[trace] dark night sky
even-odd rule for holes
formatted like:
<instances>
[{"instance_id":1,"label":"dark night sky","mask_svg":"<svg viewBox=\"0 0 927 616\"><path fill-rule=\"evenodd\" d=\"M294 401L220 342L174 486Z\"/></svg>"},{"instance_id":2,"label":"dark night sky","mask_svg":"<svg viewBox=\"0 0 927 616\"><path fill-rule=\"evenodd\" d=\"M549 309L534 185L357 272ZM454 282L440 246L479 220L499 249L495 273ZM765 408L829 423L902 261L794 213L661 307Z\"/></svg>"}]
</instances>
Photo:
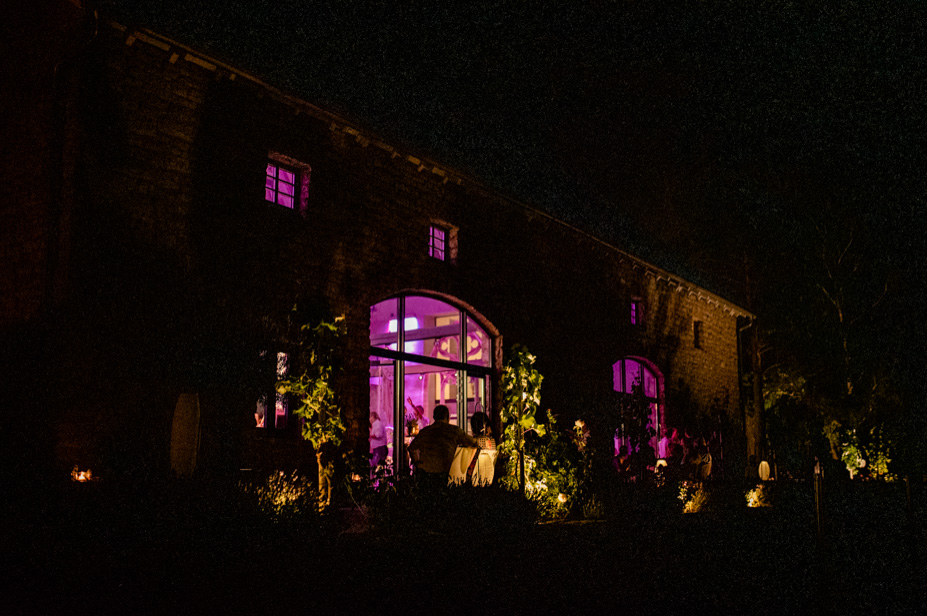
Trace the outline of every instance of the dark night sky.
<instances>
[{"instance_id":1,"label":"dark night sky","mask_svg":"<svg viewBox=\"0 0 927 616\"><path fill-rule=\"evenodd\" d=\"M922 320L925 240L927 105L927 7L917 2L771 2L759 8L738 2L495 2L458 6L454 3L336 3L191 0L181 3L110 0L103 10L128 24L151 28L244 69L293 94L343 115L387 139L469 173L497 188L742 303L753 300L756 311L784 315L790 310L781 297L797 293L792 278L812 267L815 224L866 237L855 242L874 290L890 279L893 325ZM749 301L742 293L743 255L748 252L765 290Z\"/></svg>"}]
</instances>

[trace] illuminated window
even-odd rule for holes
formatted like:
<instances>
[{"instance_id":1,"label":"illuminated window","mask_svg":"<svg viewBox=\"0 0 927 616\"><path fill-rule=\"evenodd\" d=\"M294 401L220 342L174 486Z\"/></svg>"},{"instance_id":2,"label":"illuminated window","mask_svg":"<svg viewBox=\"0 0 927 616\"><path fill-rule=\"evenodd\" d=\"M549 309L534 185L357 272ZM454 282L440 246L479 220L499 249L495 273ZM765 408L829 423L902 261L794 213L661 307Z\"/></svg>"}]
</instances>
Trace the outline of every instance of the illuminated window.
<instances>
[{"instance_id":1,"label":"illuminated window","mask_svg":"<svg viewBox=\"0 0 927 616\"><path fill-rule=\"evenodd\" d=\"M288 402L285 394L282 394L275 391L275 428L280 429L286 428L287 422ZM278 382L286 378L289 372L289 358L288 353L278 352L276 366L276 381Z\"/></svg>"},{"instance_id":2,"label":"illuminated window","mask_svg":"<svg viewBox=\"0 0 927 616\"><path fill-rule=\"evenodd\" d=\"M290 209L304 210L308 200L308 192L310 172L309 166L278 154L271 154L265 172L265 200Z\"/></svg>"},{"instance_id":3,"label":"illuminated window","mask_svg":"<svg viewBox=\"0 0 927 616\"><path fill-rule=\"evenodd\" d=\"M292 209L294 208L296 193L296 184L297 174L294 170L288 169L281 165L272 162L267 164L265 191L265 200L276 203L285 207Z\"/></svg>"},{"instance_id":4,"label":"illuminated window","mask_svg":"<svg viewBox=\"0 0 927 616\"><path fill-rule=\"evenodd\" d=\"M702 321L693 321L693 343L695 348L700 349L702 348Z\"/></svg>"},{"instance_id":5,"label":"illuminated window","mask_svg":"<svg viewBox=\"0 0 927 616\"><path fill-rule=\"evenodd\" d=\"M393 451L408 444L417 431L434 420L434 410L437 405L448 406L451 423L470 431L470 421L475 413L482 412L492 417L492 398L493 350L491 336L467 311L442 299L417 295L405 295L382 301L370 307L370 368L369 383L371 430L377 417L385 430L385 436L371 432L371 453L377 461L383 458L384 437L386 441L386 458L393 459Z\"/></svg>"},{"instance_id":6,"label":"illuminated window","mask_svg":"<svg viewBox=\"0 0 927 616\"><path fill-rule=\"evenodd\" d=\"M268 382L268 389L257 400L254 417L256 428L269 428L282 430L286 428L289 406L289 402L285 394L281 394L276 391L276 383L286 378L289 373L289 354L282 352L277 352L276 359L274 382L273 388ZM268 355L266 351L261 351L262 362L266 361ZM274 400L272 418L270 418L271 412L268 401Z\"/></svg>"},{"instance_id":7,"label":"illuminated window","mask_svg":"<svg viewBox=\"0 0 927 616\"><path fill-rule=\"evenodd\" d=\"M642 324L643 320L643 306L641 300L632 300L630 306L630 321L632 325L638 325Z\"/></svg>"},{"instance_id":8,"label":"illuminated window","mask_svg":"<svg viewBox=\"0 0 927 616\"><path fill-rule=\"evenodd\" d=\"M646 402L650 409L649 425L654 431L654 435L651 439L650 445L657 453L659 457L665 457L666 451L660 451L660 440L665 434L665 421L663 407L661 403L662 377L653 364L642 358L633 358L629 357L618 361L613 366L613 390L627 396L641 396ZM625 425L619 425L615 433L615 450L620 451L626 446L630 452L630 441L626 434Z\"/></svg>"},{"instance_id":9,"label":"illuminated window","mask_svg":"<svg viewBox=\"0 0 927 616\"><path fill-rule=\"evenodd\" d=\"M441 261L447 260L447 230L438 226L432 225L429 229L429 241L428 246L429 252L429 256Z\"/></svg>"}]
</instances>

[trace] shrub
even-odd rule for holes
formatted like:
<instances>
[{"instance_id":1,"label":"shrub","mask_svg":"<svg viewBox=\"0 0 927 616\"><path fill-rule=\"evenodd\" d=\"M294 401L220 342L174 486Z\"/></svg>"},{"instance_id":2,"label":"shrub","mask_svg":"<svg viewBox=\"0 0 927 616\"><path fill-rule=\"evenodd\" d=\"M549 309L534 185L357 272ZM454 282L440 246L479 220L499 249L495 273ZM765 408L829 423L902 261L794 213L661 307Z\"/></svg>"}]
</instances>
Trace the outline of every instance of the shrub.
<instances>
[{"instance_id":1,"label":"shrub","mask_svg":"<svg viewBox=\"0 0 927 616\"><path fill-rule=\"evenodd\" d=\"M702 482L684 481L680 483L680 489L678 498L683 504L683 513L696 513L706 510L709 502L709 492Z\"/></svg>"},{"instance_id":2,"label":"shrub","mask_svg":"<svg viewBox=\"0 0 927 616\"><path fill-rule=\"evenodd\" d=\"M754 489L747 491L745 496L747 501L747 506L752 508L765 507L770 507L772 506L767 492L763 484L758 484Z\"/></svg>"},{"instance_id":3,"label":"shrub","mask_svg":"<svg viewBox=\"0 0 927 616\"><path fill-rule=\"evenodd\" d=\"M282 471L273 472L263 483L240 482L239 486L243 494L250 498L261 512L277 522L302 518L315 515L318 510L318 502L315 489L308 479L298 475L295 471L289 475Z\"/></svg>"}]
</instances>

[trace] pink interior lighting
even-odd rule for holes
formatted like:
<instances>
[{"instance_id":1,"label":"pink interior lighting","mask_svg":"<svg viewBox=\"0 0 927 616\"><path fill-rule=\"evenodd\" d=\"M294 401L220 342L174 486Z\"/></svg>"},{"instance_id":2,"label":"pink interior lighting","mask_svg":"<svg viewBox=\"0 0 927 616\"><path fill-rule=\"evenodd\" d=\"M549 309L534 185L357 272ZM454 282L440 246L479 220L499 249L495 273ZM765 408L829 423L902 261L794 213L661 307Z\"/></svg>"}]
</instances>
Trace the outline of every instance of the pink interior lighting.
<instances>
[{"instance_id":1,"label":"pink interior lighting","mask_svg":"<svg viewBox=\"0 0 927 616\"><path fill-rule=\"evenodd\" d=\"M290 209L294 209L296 190L296 173L285 168L276 165L272 163L268 163L266 172L265 187L265 200L276 203Z\"/></svg>"},{"instance_id":2,"label":"pink interior lighting","mask_svg":"<svg viewBox=\"0 0 927 616\"><path fill-rule=\"evenodd\" d=\"M431 226L429 234L429 256L430 256L439 260L445 260L445 245L446 234L445 230L435 226Z\"/></svg>"}]
</instances>

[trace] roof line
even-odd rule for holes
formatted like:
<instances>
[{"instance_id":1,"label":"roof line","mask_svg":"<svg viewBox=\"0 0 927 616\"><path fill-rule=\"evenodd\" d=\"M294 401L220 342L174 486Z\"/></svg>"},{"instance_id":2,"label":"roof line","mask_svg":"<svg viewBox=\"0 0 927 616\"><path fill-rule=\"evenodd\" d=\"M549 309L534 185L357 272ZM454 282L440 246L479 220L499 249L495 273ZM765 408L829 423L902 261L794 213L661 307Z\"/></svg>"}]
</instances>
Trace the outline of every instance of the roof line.
<instances>
[{"instance_id":1,"label":"roof line","mask_svg":"<svg viewBox=\"0 0 927 616\"><path fill-rule=\"evenodd\" d=\"M403 157L413 164L418 165L419 171L430 168L431 172L444 178L444 183L451 182L462 185L463 181L492 196L504 200L565 227L579 234L633 262L660 281L664 281L678 292L687 291L689 295L726 309L733 315L756 319L755 315L730 301L681 277L648 262L596 236L497 189L489 187L482 181L466 173L448 167L426 157L417 157L410 154ZM166 51L174 46L186 52L186 60L197 64L208 70L221 68L229 73L231 81L240 76L267 90L283 102L308 110L314 115L331 122L333 129L339 128L354 137L365 146L372 143L395 156L401 156L398 151L378 138L374 130L354 128L362 122L350 120L295 96L288 94L255 76L189 46L149 29L133 29L126 40L128 45L138 39ZM110 19L107 24L121 32L126 32L129 28Z\"/></svg>"}]
</instances>

